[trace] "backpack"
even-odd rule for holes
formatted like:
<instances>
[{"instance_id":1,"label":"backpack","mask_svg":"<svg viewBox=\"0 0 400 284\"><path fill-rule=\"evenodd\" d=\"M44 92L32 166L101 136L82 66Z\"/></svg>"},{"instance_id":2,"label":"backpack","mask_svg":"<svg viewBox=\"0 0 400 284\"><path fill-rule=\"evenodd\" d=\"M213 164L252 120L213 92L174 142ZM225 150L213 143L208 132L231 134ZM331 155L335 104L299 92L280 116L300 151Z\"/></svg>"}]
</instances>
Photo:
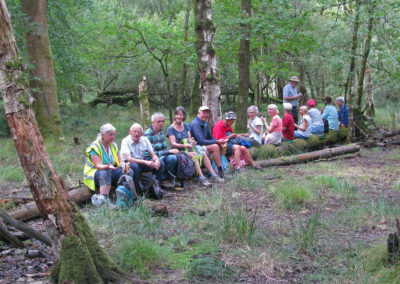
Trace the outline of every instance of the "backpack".
<instances>
[{"instance_id":1,"label":"backpack","mask_svg":"<svg viewBox=\"0 0 400 284\"><path fill-rule=\"evenodd\" d=\"M176 153L177 159L177 168L176 177L179 179L189 179L193 177L195 170L194 164L193 162L186 152L181 151L177 155Z\"/></svg>"},{"instance_id":2,"label":"backpack","mask_svg":"<svg viewBox=\"0 0 400 284\"><path fill-rule=\"evenodd\" d=\"M142 173L141 176L141 182L142 184L141 193L143 196L155 199L162 199L163 197L164 192L161 188L159 183L155 175L150 173Z\"/></svg>"},{"instance_id":3,"label":"backpack","mask_svg":"<svg viewBox=\"0 0 400 284\"><path fill-rule=\"evenodd\" d=\"M119 179L117 183L116 194L116 205L119 207L129 207L133 205L135 200L138 198L133 180L131 176L124 174Z\"/></svg>"}]
</instances>

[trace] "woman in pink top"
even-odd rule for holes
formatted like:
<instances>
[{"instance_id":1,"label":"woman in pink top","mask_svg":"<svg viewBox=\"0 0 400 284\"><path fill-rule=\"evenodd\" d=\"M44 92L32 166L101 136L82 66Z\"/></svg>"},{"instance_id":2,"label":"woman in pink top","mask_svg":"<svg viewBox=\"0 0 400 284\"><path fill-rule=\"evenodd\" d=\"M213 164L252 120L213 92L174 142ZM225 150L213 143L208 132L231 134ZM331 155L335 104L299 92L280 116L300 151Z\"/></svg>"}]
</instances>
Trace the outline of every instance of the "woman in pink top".
<instances>
[{"instance_id":1,"label":"woman in pink top","mask_svg":"<svg viewBox=\"0 0 400 284\"><path fill-rule=\"evenodd\" d=\"M265 125L267 131L264 134L263 138L264 144L279 144L281 143L282 135L282 121L278 114L279 114L279 112L278 107L274 104L270 104L268 107L268 113L272 118L270 124L268 124L267 119L263 117L262 119Z\"/></svg>"}]
</instances>

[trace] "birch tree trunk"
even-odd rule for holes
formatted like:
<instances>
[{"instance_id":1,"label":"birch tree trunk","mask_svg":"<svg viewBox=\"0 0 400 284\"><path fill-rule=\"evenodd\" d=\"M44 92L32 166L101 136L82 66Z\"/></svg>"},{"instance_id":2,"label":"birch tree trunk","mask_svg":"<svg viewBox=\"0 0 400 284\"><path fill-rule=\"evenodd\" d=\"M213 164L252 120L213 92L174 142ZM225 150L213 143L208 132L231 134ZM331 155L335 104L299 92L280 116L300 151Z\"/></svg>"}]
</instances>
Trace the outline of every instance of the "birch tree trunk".
<instances>
[{"instance_id":1,"label":"birch tree trunk","mask_svg":"<svg viewBox=\"0 0 400 284\"><path fill-rule=\"evenodd\" d=\"M369 19L368 17L367 32L367 37L365 41L364 49L361 61L360 71L358 80L357 97L357 101L356 105L357 109L361 111L362 98L364 89L364 79L367 67L367 62L371 47L372 31L374 23L374 11L376 7L376 2L372 0L372 3L369 4L368 11Z\"/></svg>"},{"instance_id":2,"label":"birch tree trunk","mask_svg":"<svg viewBox=\"0 0 400 284\"><path fill-rule=\"evenodd\" d=\"M239 81L238 100L236 106L236 112L237 118L235 128L236 133L242 133L247 132L247 103L249 91L249 87L250 81L249 77L250 53L250 24L248 21L250 17L251 13L251 0L241 0L241 7L242 19L243 23L240 25L242 30L241 34L239 54Z\"/></svg>"},{"instance_id":3,"label":"birch tree trunk","mask_svg":"<svg viewBox=\"0 0 400 284\"><path fill-rule=\"evenodd\" d=\"M141 120L143 129L147 129L150 125L151 124L150 119L150 113L148 95L147 81L145 76L143 76L143 78L138 87L139 91L139 100L140 104Z\"/></svg>"},{"instance_id":4,"label":"birch tree trunk","mask_svg":"<svg viewBox=\"0 0 400 284\"><path fill-rule=\"evenodd\" d=\"M366 102L365 107L363 113L372 117L375 116L374 101L373 82L371 71L368 66L368 64L367 63L366 76L366 88L367 86L366 95Z\"/></svg>"},{"instance_id":5,"label":"birch tree trunk","mask_svg":"<svg viewBox=\"0 0 400 284\"><path fill-rule=\"evenodd\" d=\"M21 58L19 56L11 25L9 12L4 0L0 0L0 60L0 90L3 98L6 115L11 131L12 137L35 202L38 207L46 229L50 237L57 260L53 268L52 277L52 282L97 283L101 281L112 281L118 278L120 271L107 257L91 232L90 228L76 206L69 200L65 184L55 171L47 154L44 143L31 107L32 98L23 78Z\"/></svg>"},{"instance_id":6,"label":"birch tree trunk","mask_svg":"<svg viewBox=\"0 0 400 284\"><path fill-rule=\"evenodd\" d=\"M183 98L185 97L186 93L187 70L187 65L185 62L187 55L188 34L189 24L189 18L190 14L191 2L193 0L187 0L187 5L185 14L184 33L184 59L182 73L182 80L179 92L178 91L177 101L177 105L182 107L183 103Z\"/></svg>"},{"instance_id":7,"label":"birch tree trunk","mask_svg":"<svg viewBox=\"0 0 400 284\"><path fill-rule=\"evenodd\" d=\"M200 75L202 100L202 104L208 106L210 109L210 114L209 123L212 128L215 123L221 119L221 93L217 65L217 60L214 47L214 40L215 28L212 19L212 13L211 0L194 0L195 35L196 33L195 47L199 63L198 64Z\"/></svg>"},{"instance_id":8,"label":"birch tree trunk","mask_svg":"<svg viewBox=\"0 0 400 284\"><path fill-rule=\"evenodd\" d=\"M21 9L23 13L27 15L24 28L27 53L29 62L34 67L30 72L30 87L34 98L33 107L39 126L41 132L44 137L58 137L62 136L61 122L60 117L59 110L57 89L54 71L52 54L49 41L47 19L47 5L46 0L38 0L34 1L28 0L20 0Z\"/></svg>"}]
</instances>

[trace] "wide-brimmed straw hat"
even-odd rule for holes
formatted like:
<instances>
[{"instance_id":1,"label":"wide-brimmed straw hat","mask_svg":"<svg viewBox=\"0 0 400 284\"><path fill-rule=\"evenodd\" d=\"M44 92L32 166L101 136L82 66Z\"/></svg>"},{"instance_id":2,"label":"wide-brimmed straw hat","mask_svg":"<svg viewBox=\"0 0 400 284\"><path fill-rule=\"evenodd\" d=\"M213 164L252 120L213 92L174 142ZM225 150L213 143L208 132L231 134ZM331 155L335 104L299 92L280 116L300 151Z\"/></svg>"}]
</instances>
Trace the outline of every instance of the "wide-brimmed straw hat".
<instances>
[{"instance_id":1,"label":"wide-brimmed straw hat","mask_svg":"<svg viewBox=\"0 0 400 284\"><path fill-rule=\"evenodd\" d=\"M289 80L290 81L299 82L299 78L296 76L291 76Z\"/></svg>"}]
</instances>

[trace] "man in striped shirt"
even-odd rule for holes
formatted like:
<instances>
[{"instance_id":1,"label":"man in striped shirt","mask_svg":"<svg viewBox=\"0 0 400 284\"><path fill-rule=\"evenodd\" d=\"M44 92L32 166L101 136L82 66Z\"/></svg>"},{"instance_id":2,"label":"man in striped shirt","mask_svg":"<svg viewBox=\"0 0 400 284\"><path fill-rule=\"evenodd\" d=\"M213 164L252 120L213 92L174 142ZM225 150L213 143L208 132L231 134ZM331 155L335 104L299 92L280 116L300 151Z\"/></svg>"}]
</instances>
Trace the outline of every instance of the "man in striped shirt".
<instances>
[{"instance_id":1,"label":"man in striped shirt","mask_svg":"<svg viewBox=\"0 0 400 284\"><path fill-rule=\"evenodd\" d=\"M152 124L149 129L145 131L144 136L146 136L149 140L152 145L154 153L159 157L160 161L165 164L165 170L162 176L162 186L167 187L173 187L173 184L170 179L173 177L168 173L176 174L177 159L176 154L180 151L177 149L168 149L163 131L163 127L165 122L165 116L159 112L155 112L151 118Z\"/></svg>"}]
</instances>

